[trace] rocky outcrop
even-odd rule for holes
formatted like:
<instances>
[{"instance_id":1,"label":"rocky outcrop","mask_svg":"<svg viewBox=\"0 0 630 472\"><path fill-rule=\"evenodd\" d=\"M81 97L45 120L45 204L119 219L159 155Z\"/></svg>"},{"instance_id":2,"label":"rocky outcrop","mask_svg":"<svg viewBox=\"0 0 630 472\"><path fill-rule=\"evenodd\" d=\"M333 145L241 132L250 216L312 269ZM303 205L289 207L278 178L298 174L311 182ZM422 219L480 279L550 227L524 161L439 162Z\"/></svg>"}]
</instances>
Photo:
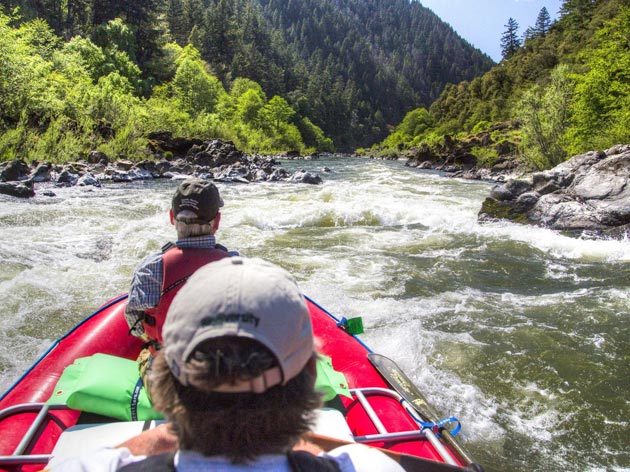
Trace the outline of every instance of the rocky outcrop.
<instances>
[{"instance_id":1,"label":"rocky outcrop","mask_svg":"<svg viewBox=\"0 0 630 472\"><path fill-rule=\"evenodd\" d=\"M517 150L515 144L505 137L512 131L519 128L519 122L503 122L495 125L484 131L473 134L461 139L446 135L441 143L430 146L425 143L406 152L405 156L407 159L406 166L422 169L431 169L443 172L445 176L477 180L482 179L486 180L505 181L508 176L524 173L526 171L515 156ZM494 156L492 163L479 161L475 154L481 149Z\"/></svg>"},{"instance_id":2,"label":"rocky outcrop","mask_svg":"<svg viewBox=\"0 0 630 472\"><path fill-rule=\"evenodd\" d=\"M518 180L510 180L504 184L495 186L483 204L479 215L480 219L497 218L505 218L525 223L530 223L560 230L579 232L587 231L599 234L619 236L630 235L630 145L619 145L604 151L594 151L576 156L550 170L533 174L530 181Z\"/></svg>"},{"instance_id":3,"label":"rocky outcrop","mask_svg":"<svg viewBox=\"0 0 630 472\"><path fill-rule=\"evenodd\" d=\"M0 193L16 196L27 197L34 195L34 182L48 187L87 186L100 187L102 182L108 181L120 183L161 178L183 178L187 176L195 176L222 182L247 184L252 182L279 181L318 184L322 182L320 175L311 172L297 171L291 174L279 166L277 161L272 157L246 154L237 149L233 142L219 140L203 141L195 139L174 138L168 133L154 133L149 136L150 141L149 148L158 159L153 160L149 159L138 162L125 159L113 161L104 153L97 151L90 152L84 161L73 162L62 165L54 165L47 163L34 163L31 167L21 160L15 160L0 165L0 182L5 182L0 188ZM50 189L42 188L42 194Z\"/></svg>"}]
</instances>

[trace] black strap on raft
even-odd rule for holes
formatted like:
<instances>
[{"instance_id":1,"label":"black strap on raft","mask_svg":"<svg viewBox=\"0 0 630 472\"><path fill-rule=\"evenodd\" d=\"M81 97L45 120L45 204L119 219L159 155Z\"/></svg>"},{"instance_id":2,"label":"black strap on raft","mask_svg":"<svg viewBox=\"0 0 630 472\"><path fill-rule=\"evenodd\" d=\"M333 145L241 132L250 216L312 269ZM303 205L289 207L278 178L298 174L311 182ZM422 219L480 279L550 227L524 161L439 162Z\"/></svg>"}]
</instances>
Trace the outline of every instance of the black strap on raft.
<instances>
[{"instance_id":1,"label":"black strap on raft","mask_svg":"<svg viewBox=\"0 0 630 472\"><path fill-rule=\"evenodd\" d=\"M130 328L128 332L129 335L132 335L135 329L145 320L146 314L144 311L139 310L135 310L132 312L136 318L136 320L132 326Z\"/></svg>"},{"instance_id":2,"label":"black strap on raft","mask_svg":"<svg viewBox=\"0 0 630 472\"><path fill-rule=\"evenodd\" d=\"M161 250L162 254L163 254L173 247L176 247L176 244L170 241L168 242L162 246Z\"/></svg>"},{"instance_id":3,"label":"black strap on raft","mask_svg":"<svg viewBox=\"0 0 630 472\"><path fill-rule=\"evenodd\" d=\"M137 409L140 395L141 391L144 386L143 383L143 379L139 378L133 390L130 402L131 421L137 421L138 419Z\"/></svg>"},{"instance_id":4,"label":"black strap on raft","mask_svg":"<svg viewBox=\"0 0 630 472\"><path fill-rule=\"evenodd\" d=\"M290 465L293 472L339 472L341 470L334 459L323 457L319 457L304 451L292 451L286 454ZM129 464L119 469L120 472L175 472L174 457L175 453L165 453L153 456L150 456L143 460Z\"/></svg>"},{"instance_id":5,"label":"black strap on raft","mask_svg":"<svg viewBox=\"0 0 630 472\"><path fill-rule=\"evenodd\" d=\"M286 454L290 465L293 472L340 472L341 470L335 460L325 457L320 457L304 451L291 451Z\"/></svg>"}]
</instances>

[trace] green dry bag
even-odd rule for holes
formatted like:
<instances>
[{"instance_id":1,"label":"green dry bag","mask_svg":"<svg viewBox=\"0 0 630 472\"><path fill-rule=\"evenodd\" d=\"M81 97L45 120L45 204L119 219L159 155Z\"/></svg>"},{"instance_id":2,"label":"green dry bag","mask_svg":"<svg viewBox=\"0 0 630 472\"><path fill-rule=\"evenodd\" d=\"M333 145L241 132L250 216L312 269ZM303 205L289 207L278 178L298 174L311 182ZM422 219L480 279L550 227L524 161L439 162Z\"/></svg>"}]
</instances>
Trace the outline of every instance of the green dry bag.
<instances>
[{"instance_id":1,"label":"green dry bag","mask_svg":"<svg viewBox=\"0 0 630 472\"><path fill-rule=\"evenodd\" d=\"M334 398L338 395L342 395L352 398L348 388L348 383L343 373L337 371L333 368L331 358L320 354L318 356L316 364L317 372L315 387L316 390L323 394L323 400L328 401Z\"/></svg>"},{"instance_id":2,"label":"green dry bag","mask_svg":"<svg viewBox=\"0 0 630 472\"><path fill-rule=\"evenodd\" d=\"M48 401L49 404L66 404L69 408L106 416L120 420L127 421L161 419L162 415L153 409L139 378L138 365L135 361L104 354L95 354L91 356L77 359L74 363L66 368L58 381L51 397Z\"/></svg>"}]
</instances>

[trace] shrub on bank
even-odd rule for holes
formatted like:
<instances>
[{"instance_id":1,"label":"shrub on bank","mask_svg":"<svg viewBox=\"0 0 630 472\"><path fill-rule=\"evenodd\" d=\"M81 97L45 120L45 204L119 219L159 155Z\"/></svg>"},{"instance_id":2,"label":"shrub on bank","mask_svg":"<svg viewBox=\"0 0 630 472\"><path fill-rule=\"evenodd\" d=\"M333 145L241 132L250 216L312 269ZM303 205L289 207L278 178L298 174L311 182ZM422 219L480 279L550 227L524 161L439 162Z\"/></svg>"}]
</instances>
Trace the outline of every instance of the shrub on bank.
<instances>
[{"instance_id":1,"label":"shrub on bank","mask_svg":"<svg viewBox=\"0 0 630 472\"><path fill-rule=\"evenodd\" d=\"M161 66L165 79L163 83L150 87L142 78L142 72L134 61L134 37L119 18L97 28L92 38L75 37L65 44L41 19L20 24L20 18L4 14L0 8L0 63L0 161L16 158L62 162L84 157L90 150L97 149L113 156L140 160L146 157L147 135L154 130L169 131L176 135L206 139L213 138L232 140L243 150L265 153L293 150L304 152L333 150L332 142L307 118L298 116L283 98L275 96L268 100L258 83L238 77L228 93L193 46L165 45Z\"/></svg>"}]
</instances>

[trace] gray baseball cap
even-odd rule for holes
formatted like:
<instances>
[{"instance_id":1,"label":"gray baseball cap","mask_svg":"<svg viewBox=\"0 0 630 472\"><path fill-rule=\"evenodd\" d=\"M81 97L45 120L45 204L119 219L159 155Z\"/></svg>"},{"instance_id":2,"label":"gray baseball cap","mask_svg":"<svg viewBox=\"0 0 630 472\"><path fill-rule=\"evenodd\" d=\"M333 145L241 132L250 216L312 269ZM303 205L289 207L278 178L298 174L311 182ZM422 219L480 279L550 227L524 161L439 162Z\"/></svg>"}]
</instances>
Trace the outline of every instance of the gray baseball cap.
<instances>
[{"instance_id":1,"label":"gray baseball cap","mask_svg":"<svg viewBox=\"0 0 630 472\"><path fill-rule=\"evenodd\" d=\"M171 371L182 385L193 385L188 362L197 347L204 341L225 336L245 337L258 341L269 349L276 357L279 365L264 372L261 376L231 384L220 385L212 390L219 392L250 392L261 393L273 386L286 383L301 372L314 353L313 332L309 313L304 297L292 276L282 268L260 259L236 257L229 257L206 265L193 274L175 297L168 312L163 329L164 355Z\"/></svg>"}]
</instances>

